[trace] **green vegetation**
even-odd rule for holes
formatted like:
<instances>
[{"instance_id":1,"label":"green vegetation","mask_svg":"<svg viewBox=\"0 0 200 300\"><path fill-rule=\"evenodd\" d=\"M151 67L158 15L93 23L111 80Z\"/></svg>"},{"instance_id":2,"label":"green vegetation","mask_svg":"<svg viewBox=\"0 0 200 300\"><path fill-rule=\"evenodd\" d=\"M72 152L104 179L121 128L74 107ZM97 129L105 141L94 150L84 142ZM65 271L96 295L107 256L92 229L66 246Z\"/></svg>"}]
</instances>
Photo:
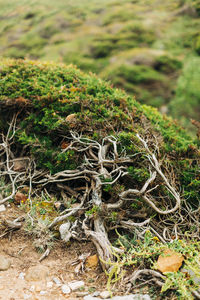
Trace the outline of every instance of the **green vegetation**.
<instances>
[{"instance_id":1,"label":"green vegetation","mask_svg":"<svg viewBox=\"0 0 200 300\"><path fill-rule=\"evenodd\" d=\"M22 1L10 0L9 3L0 0L1 13L0 26L0 55L4 57L39 59L43 61L50 60L76 65L84 71L91 71L106 79L111 79L115 86L124 89L136 97L139 102L156 106L162 110L172 113L174 117L180 119L183 125L189 128L190 132L195 132L189 122L190 117L199 120L199 111L192 107L199 103L198 88L196 94L192 93L193 88L200 79L199 56L200 51L199 32L200 22L199 17L200 5L199 0L160 1L154 0L105 0L99 1L95 0L85 1L78 0L74 2L69 0L64 1L60 0L53 2L49 0L39 1L40 0ZM181 103L187 101L184 111ZM195 65L195 76L193 70Z\"/></svg>"},{"instance_id":2,"label":"green vegetation","mask_svg":"<svg viewBox=\"0 0 200 300\"><path fill-rule=\"evenodd\" d=\"M102 266L114 266L108 276L108 285L120 279L129 266L152 268L162 250L168 247L182 253L185 258L185 265L196 272L200 262L195 258L199 251L199 242L189 241L188 237L197 237L199 233L198 217L199 196L200 176L199 167L200 153L198 149L199 141L192 139L173 119L161 115L156 108L141 104L120 89L115 89L108 83L91 74L87 75L75 67L56 63L46 63L27 60L3 59L0 64L0 130L1 134L0 147L3 168L0 172L1 183L0 188L3 197L11 195L9 199L13 200L13 189L20 191L23 185L29 186L28 200L19 204L27 213L24 229L35 238L35 246L41 250L49 250L56 236L59 226L65 222L73 231L68 230L68 236L76 239L76 230L80 240L80 232L93 240L93 234L98 237L96 230L106 225L112 238L112 244L123 249L123 254L110 253L108 257L102 252L98 253L101 258ZM196 283L181 272L169 273L163 279L162 293L174 293L184 299L192 294L197 287ZM23 155L30 158L31 163L28 171L21 172L12 169L14 165L6 162ZM156 238L152 236L152 232L162 235L167 219L169 237L164 245ZM55 205L58 200L67 211L64 216ZM132 228L129 222L145 222L146 225ZM166 57L162 55L155 58L162 62L163 68L167 73L165 66ZM177 237L181 237L182 241L167 242L174 239L175 228ZM109 240L101 249L107 250L110 244ZM118 227L120 236L112 229ZM180 201L179 206L175 206L174 201ZM107 242L107 237L103 236L102 240ZM95 245L102 241L97 239ZM91 225L86 224L89 219ZM100 234L104 234L104 229Z\"/></svg>"},{"instance_id":3,"label":"green vegetation","mask_svg":"<svg viewBox=\"0 0 200 300\"><path fill-rule=\"evenodd\" d=\"M184 268L176 272L165 272L165 282L160 292L161 299L166 299L172 297L169 292L174 289L176 298L175 299L187 300L188 299L195 299L193 291L198 291L199 285L199 274L200 262L199 257L200 247L200 243L195 240L190 240L189 244L185 239L175 240L173 242L164 244L160 242L159 238L153 235L147 230L145 234L144 241L142 242L134 237L131 239L128 237L122 236L118 234L119 237L115 245L119 245L126 251L121 255L115 253L116 258L116 262L110 264L112 267L112 271L106 275L108 275L108 281L107 288L111 291L112 284L115 283L125 276L128 267L134 269L138 267L148 267L155 270L157 269L157 260L160 255L164 256L163 254L166 250L170 250L176 253L182 254L184 258ZM154 294L150 295L154 300L158 297L154 290ZM134 281L138 281L138 277L136 276ZM188 275L192 273L192 277Z\"/></svg>"},{"instance_id":4,"label":"green vegetation","mask_svg":"<svg viewBox=\"0 0 200 300\"><path fill-rule=\"evenodd\" d=\"M139 151L134 143L138 144L135 133L145 134L146 126L150 126L152 134L159 134L161 141L160 150L164 154L166 152L175 165L179 164L180 168L181 181L184 182L184 193L190 193L192 180L196 180L198 166L195 160L197 141L196 145L183 129L170 118L164 117L155 109L150 107L141 105L122 91L115 89L95 76L86 75L74 67L59 64L5 59L0 63L0 100L2 112L3 128L7 123L12 110L7 112L2 108L10 103L11 107L16 105L23 108L19 113L20 127L16 134L16 139L22 145L28 145L31 153L36 157L38 167L47 168L52 174L65 169L75 169L82 161L73 150L62 152L62 145L64 138L70 130L80 131L87 136L97 140L111 134L117 135L122 145L129 154ZM75 121L71 123L67 121L66 117L75 113ZM193 198L196 203L198 197L198 191L193 191ZM189 160L194 158L193 169L190 169ZM141 179L141 172L134 171L134 175ZM188 175L187 168L191 170Z\"/></svg>"},{"instance_id":5,"label":"green vegetation","mask_svg":"<svg viewBox=\"0 0 200 300\"><path fill-rule=\"evenodd\" d=\"M176 116L176 111L178 110L182 119L182 123L187 126L187 120L192 116L194 119L199 120L200 112L200 84L199 86L200 78L199 70L198 66L200 65L200 57L191 57L189 61L185 65L181 75L178 80L176 90L176 94L175 98L171 101L170 106L171 112L173 116Z\"/></svg>"}]
</instances>

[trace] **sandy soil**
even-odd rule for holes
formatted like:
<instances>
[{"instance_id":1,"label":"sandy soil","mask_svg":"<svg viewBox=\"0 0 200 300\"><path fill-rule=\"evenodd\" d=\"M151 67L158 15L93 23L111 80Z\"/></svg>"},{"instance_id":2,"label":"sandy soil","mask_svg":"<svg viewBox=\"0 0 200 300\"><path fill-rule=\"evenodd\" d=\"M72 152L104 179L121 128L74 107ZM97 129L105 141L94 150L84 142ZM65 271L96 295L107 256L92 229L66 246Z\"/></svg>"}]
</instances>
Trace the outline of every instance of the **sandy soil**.
<instances>
[{"instance_id":1,"label":"sandy soil","mask_svg":"<svg viewBox=\"0 0 200 300\"><path fill-rule=\"evenodd\" d=\"M86 269L82 274L76 275L74 271L75 267L72 263L74 261L82 254L90 252L92 255L96 253L95 249L92 243L84 243L72 242L69 246L60 241L54 245L54 249L50 253L40 264L39 259L42 253L38 253L33 246L31 237L24 235L22 230L18 230L0 238L0 254L11 261L11 267L5 271L0 271L0 299L5 300L20 300L25 299L36 300L57 299L55 300L70 299L83 299L82 293L86 292L91 293L95 291L100 291L105 290L106 284L106 277L99 265L94 269ZM54 281L52 287L48 286L54 277L56 277L64 284L74 280L83 280L85 283L85 287L83 290L66 295L62 294L61 287L58 287ZM25 279L27 271L31 266L39 266L41 265L48 267L49 271L48 277L40 280L32 282ZM16 215L16 211L11 208L4 213L0 213L0 223L3 218ZM43 292L47 292L43 296ZM0 236L3 234L0 231ZM22 277L24 273L25 278Z\"/></svg>"}]
</instances>

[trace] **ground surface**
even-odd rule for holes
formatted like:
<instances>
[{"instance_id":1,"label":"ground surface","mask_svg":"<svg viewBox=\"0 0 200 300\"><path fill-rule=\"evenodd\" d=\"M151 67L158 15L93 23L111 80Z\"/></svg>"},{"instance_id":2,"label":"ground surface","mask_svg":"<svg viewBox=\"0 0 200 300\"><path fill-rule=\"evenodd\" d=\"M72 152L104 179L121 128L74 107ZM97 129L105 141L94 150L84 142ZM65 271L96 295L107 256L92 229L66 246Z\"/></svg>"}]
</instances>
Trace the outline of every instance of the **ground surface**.
<instances>
[{"instance_id":1,"label":"ground surface","mask_svg":"<svg viewBox=\"0 0 200 300\"><path fill-rule=\"evenodd\" d=\"M106 281L106 277L98 265L96 269L86 269L81 275L77 275L73 272L76 266L71 263L76 260L79 255L87 253L95 254L95 247L90 243L81 243L73 242L67 246L61 242L56 242L53 249L48 257L44 259L40 264L39 259L41 254L36 251L29 236L23 235L22 230L11 232L0 239L0 255L2 255L10 261L11 265L9 269L5 271L0 271L0 299L18 300L25 299L37 300L54 299L82 299L81 294L85 292L91 293L97 290L100 291L105 289ZM85 288L76 292L65 295L61 292L61 287L56 284L53 280L56 276L63 285L74 280L83 280L85 284ZM26 276L29 268L33 266L40 268L41 265L49 268L49 275L37 281L26 280ZM11 207L4 213L0 213L0 220L4 219L5 217L17 215L20 213ZM53 285L49 283L53 281ZM40 295L45 292L47 292L43 295Z\"/></svg>"}]
</instances>

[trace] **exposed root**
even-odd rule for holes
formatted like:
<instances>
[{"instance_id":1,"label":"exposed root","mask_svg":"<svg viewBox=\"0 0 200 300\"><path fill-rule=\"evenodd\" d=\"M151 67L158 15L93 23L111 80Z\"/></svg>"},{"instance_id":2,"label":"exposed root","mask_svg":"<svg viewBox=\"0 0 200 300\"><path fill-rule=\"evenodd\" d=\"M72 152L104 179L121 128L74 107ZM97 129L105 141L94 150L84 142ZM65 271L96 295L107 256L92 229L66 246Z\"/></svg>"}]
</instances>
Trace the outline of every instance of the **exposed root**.
<instances>
[{"instance_id":1,"label":"exposed root","mask_svg":"<svg viewBox=\"0 0 200 300\"><path fill-rule=\"evenodd\" d=\"M165 276L164 276L158 272L150 269L141 269L143 270L139 270L133 271L135 272L131 275L132 276L128 278L128 281L132 283L133 284L135 284L135 281L141 276L149 276L153 277L152 279L158 286L162 287L163 285L163 281L159 280L160 279L164 280L165 278Z\"/></svg>"},{"instance_id":2,"label":"exposed root","mask_svg":"<svg viewBox=\"0 0 200 300\"><path fill-rule=\"evenodd\" d=\"M108 236L108 232L114 228L120 228L127 232L128 231L134 232L142 239L145 233L148 229L164 243L172 240L174 234L177 240L180 235L179 226L184 226L184 222L196 222L198 230L195 234L199 235L199 209L194 213L191 208L186 206L182 207L181 196L162 168L155 153L150 150L148 144L141 136L137 135L138 139L141 143L140 151L129 156L123 151L119 151L118 142L117 138L109 136L103 139L101 143L82 136L75 132L70 132L70 136L64 137L68 142L68 146L63 151L73 150L77 155L81 157L82 164L75 170L64 170L53 175L43 170L37 170L35 161L30 158L26 169L22 171L14 169L15 152L11 150L16 130L16 123L17 115L15 115L10 124L7 134L1 136L0 151L0 177L6 178L11 191L9 195L4 195L3 189L0 190L0 205L13 198L20 187L29 185L29 198L31 204L31 197L41 192L44 190L48 191L53 186L56 194L61 198L66 198L75 197L78 204L76 207L68 208L52 221L48 227L51 230L61 222L68 221L69 217L78 215L79 221L75 221L70 224L70 237L80 240L87 238L91 239L95 245L98 253L104 262L111 262L115 260L112 251L113 248ZM147 169L149 168L149 178L141 185L130 180L130 176L127 170L129 166L133 166L139 163L145 150L147 160L142 161ZM141 270L134 274L130 280L133 281L142 274L159 277L157 272L149 270ZM139 198L143 203L142 208L138 211L130 211L129 203L134 203ZM115 192L113 197L110 193L107 199L104 193L104 188L111 186ZM6 221L8 226L19 228L22 223ZM116 220L110 221L113 212L117 216ZM170 195L162 194L164 188ZM103 269L107 269L109 265L102 264ZM161 281L156 279L156 283L161 286ZM28 214L31 222L33 222L31 215ZM43 256L48 255L48 248ZM123 187L123 189L118 189L118 185ZM156 218L150 217L156 213ZM78 187L76 183L81 183ZM162 184L162 190L159 188ZM120 251L118 248L114 251ZM181 213L185 210L185 214Z\"/></svg>"},{"instance_id":3,"label":"exposed root","mask_svg":"<svg viewBox=\"0 0 200 300\"><path fill-rule=\"evenodd\" d=\"M83 221L83 229L86 236L86 237L90 238L96 247L99 257L102 258L101 263L103 270L107 269L109 266L110 265L105 265L105 262L108 262L113 261L114 258L112 252L112 246L109 240L103 224L103 222L101 219L97 218L94 222L94 231L89 229L86 224L87 218Z\"/></svg>"},{"instance_id":4,"label":"exposed root","mask_svg":"<svg viewBox=\"0 0 200 300\"><path fill-rule=\"evenodd\" d=\"M39 263L40 262L46 258L46 256L47 258L50 253L50 249L48 247L44 253L43 253L39 259Z\"/></svg>"}]
</instances>

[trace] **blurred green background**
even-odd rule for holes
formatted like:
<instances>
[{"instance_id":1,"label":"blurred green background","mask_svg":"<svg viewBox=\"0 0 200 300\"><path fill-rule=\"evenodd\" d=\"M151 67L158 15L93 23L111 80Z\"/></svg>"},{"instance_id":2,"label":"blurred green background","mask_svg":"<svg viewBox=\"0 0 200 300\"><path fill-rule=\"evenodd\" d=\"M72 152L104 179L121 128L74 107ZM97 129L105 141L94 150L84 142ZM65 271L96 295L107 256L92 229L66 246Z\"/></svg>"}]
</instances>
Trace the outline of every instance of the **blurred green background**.
<instances>
[{"instance_id":1,"label":"blurred green background","mask_svg":"<svg viewBox=\"0 0 200 300\"><path fill-rule=\"evenodd\" d=\"M195 127L191 124L190 119L200 120L200 0L82 0L59 0L55 1L49 0L12 0L6 1L0 0L0 56L5 57L51 60L68 64L74 64L86 72L90 71L107 80L111 80L112 84L125 90L136 97L138 101L158 107L161 112L169 114L181 121L192 135L195 131Z\"/></svg>"}]
</instances>

